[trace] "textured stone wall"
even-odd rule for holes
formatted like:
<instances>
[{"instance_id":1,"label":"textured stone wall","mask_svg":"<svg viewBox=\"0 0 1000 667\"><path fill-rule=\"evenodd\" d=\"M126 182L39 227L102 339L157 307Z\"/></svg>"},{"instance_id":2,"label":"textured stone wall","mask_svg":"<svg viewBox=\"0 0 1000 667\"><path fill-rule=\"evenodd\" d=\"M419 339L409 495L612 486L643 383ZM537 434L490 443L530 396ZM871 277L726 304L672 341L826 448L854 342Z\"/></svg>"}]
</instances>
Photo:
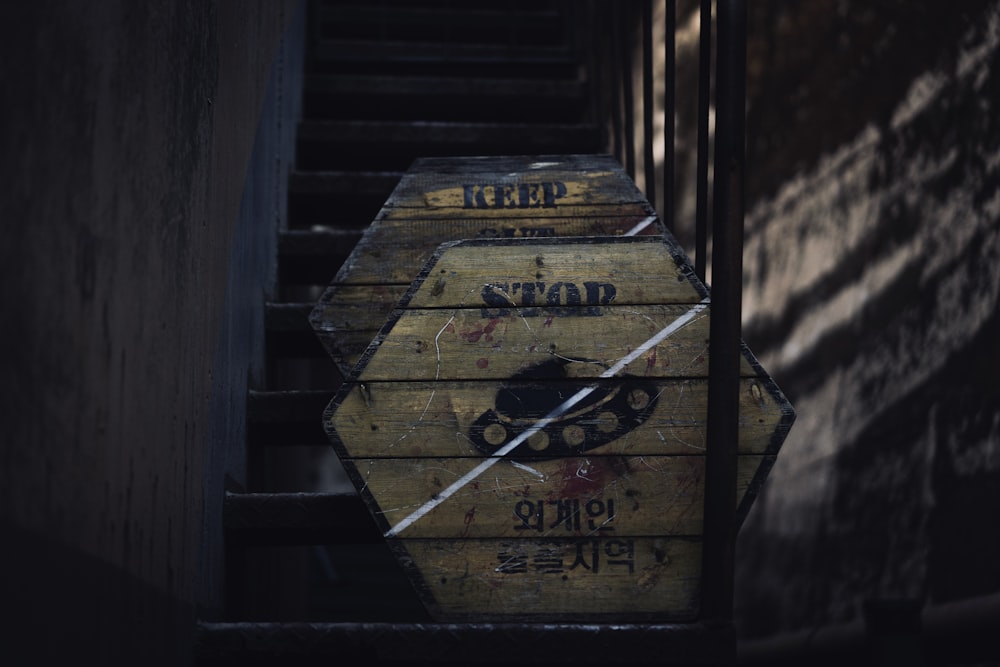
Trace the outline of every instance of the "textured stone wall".
<instances>
[{"instance_id":1,"label":"textured stone wall","mask_svg":"<svg viewBox=\"0 0 1000 667\"><path fill-rule=\"evenodd\" d=\"M0 164L2 338L7 355L0 395L4 432L0 466L0 520L6 534L0 592L9 613L1 633L6 658L30 654L38 664L87 654L100 664L183 664L188 658L196 605L217 606L221 584L219 551L206 548L205 531L218 531L223 479L244 476L242 451L219 444L242 434L243 399L262 343L260 309L274 256L260 240L274 244L277 191L245 199L246 183L275 190L281 134L252 166L251 152L266 99L279 40L295 13L294 2L72 2L54 1L12 5L0 24L3 152ZM264 117L277 124L280 112L265 110Z\"/></svg>"},{"instance_id":2,"label":"textured stone wall","mask_svg":"<svg viewBox=\"0 0 1000 667\"><path fill-rule=\"evenodd\" d=\"M737 609L743 635L760 636L857 618L867 598L910 598L928 605L1000 591L1000 534L993 528L1000 499L1000 252L1000 124L995 91L1000 90L1000 3L841 2L751 3L748 210L745 255L744 337L795 405L799 415L763 493L742 532L738 548Z\"/></svg>"}]
</instances>

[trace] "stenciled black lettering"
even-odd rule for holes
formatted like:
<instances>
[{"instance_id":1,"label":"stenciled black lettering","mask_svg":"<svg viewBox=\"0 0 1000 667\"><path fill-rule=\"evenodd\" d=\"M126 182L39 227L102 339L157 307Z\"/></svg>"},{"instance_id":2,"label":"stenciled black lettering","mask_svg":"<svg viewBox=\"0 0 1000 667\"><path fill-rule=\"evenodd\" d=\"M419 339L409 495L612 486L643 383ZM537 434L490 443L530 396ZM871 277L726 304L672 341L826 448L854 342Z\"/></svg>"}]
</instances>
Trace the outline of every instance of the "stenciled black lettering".
<instances>
[{"instance_id":1,"label":"stenciled black lettering","mask_svg":"<svg viewBox=\"0 0 1000 667\"><path fill-rule=\"evenodd\" d=\"M484 209L489 208L485 193L488 186L472 184L463 184L463 208L473 208Z\"/></svg>"},{"instance_id":2,"label":"stenciled black lettering","mask_svg":"<svg viewBox=\"0 0 1000 667\"><path fill-rule=\"evenodd\" d=\"M559 282L551 285L546 292L546 305L555 306L563 305L568 306L578 306L582 304L581 295L580 291L577 285L571 282ZM565 298L562 297L565 292Z\"/></svg>"},{"instance_id":3,"label":"stenciled black lettering","mask_svg":"<svg viewBox=\"0 0 1000 667\"><path fill-rule=\"evenodd\" d=\"M553 182L542 182L543 196L543 207L548 208L554 208L556 205L556 200L566 196L567 192L566 186L562 182L555 181Z\"/></svg>"},{"instance_id":4,"label":"stenciled black lettering","mask_svg":"<svg viewBox=\"0 0 1000 667\"><path fill-rule=\"evenodd\" d=\"M510 314L510 301L507 295L509 288L508 283L491 283L483 286L481 292L481 296L486 306L481 308L481 317L486 318L493 319L501 317L505 317Z\"/></svg>"},{"instance_id":5,"label":"stenciled black lettering","mask_svg":"<svg viewBox=\"0 0 1000 667\"><path fill-rule=\"evenodd\" d=\"M567 195L567 189L564 183L556 181L542 182L512 184L498 183L476 184L463 184L463 208L470 209L553 208L557 206L557 201ZM488 193L492 193L492 202L488 197Z\"/></svg>"},{"instance_id":6,"label":"stenciled black lettering","mask_svg":"<svg viewBox=\"0 0 1000 667\"><path fill-rule=\"evenodd\" d=\"M558 317L571 316L603 316L604 308L616 298L617 290L613 282L587 281L583 283L583 291L575 282L559 281L549 284L545 282L528 280L521 282L498 282L485 284L480 291L484 305L481 309L482 317L492 319L516 314L525 317L550 316Z\"/></svg>"},{"instance_id":7,"label":"stenciled black lettering","mask_svg":"<svg viewBox=\"0 0 1000 667\"><path fill-rule=\"evenodd\" d=\"M493 185L494 197L494 203L493 208L515 208L517 205L513 198L514 190L513 186L500 184Z\"/></svg>"},{"instance_id":8,"label":"stenciled black lettering","mask_svg":"<svg viewBox=\"0 0 1000 667\"><path fill-rule=\"evenodd\" d=\"M591 281L584 282L584 287L586 294L586 302L591 315L600 315L600 306L605 306L612 302L616 296L616 289L614 285L610 283Z\"/></svg>"}]
</instances>

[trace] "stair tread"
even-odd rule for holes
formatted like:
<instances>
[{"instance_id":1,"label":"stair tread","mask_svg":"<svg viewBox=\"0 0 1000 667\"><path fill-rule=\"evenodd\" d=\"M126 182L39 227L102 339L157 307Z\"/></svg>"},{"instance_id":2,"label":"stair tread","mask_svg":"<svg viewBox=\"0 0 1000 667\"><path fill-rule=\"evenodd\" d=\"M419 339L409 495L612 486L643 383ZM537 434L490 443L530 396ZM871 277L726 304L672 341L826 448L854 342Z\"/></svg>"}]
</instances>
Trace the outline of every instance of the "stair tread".
<instances>
[{"instance_id":1,"label":"stair tread","mask_svg":"<svg viewBox=\"0 0 1000 667\"><path fill-rule=\"evenodd\" d=\"M352 196L379 196L387 198L402 177L403 173L394 171L386 172L362 171L356 172L341 170L294 170L289 179L289 191L295 193L316 193Z\"/></svg>"},{"instance_id":2,"label":"stair tread","mask_svg":"<svg viewBox=\"0 0 1000 667\"><path fill-rule=\"evenodd\" d=\"M421 61L427 63L469 64L546 65L576 65L572 50L565 46L464 43L454 43L335 39L326 38L316 43L316 55L317 59L361 63L411 63Z\"/></svg>"},{"instance_id":3,"label":"stair tread","mask_svg":"<svg viewBox=\"0 0 1000 667\"><path fill-rule=\"evenodd\" d=\"M266 545L361 543L382 542L381 533L372 519L361 497L353 493L227 493L224 502L224 520L227 533L245 544Z\"/></svg>"},{"instance_id":4,"label":"stair tread","mask_svg":"<svg viewBox=\"0 0 1000 667\"><path fill-rule=\"evenodd\" d=\"M627 647L629 662L662 662L664 655L670 655L673 661L698 664L723 664L736 640L732 624L674 623L640 624L497 623L335 623L313 622L279 623L275 622L199 623L198 652L202 659L220 657L234 660L258 657L292 658L296 656L335 657L341 661L359 660L416 661L423 663L467 664L498 660L510 654L513 646L521 656L530 656L533 663L567 664L574 662L617 664L622 658L623 647ZM615 641L608 641L608 635L615 635Z\"/></svg>"},{"instance_id":5,"label":"stair tread","mask_svg":"<svg viewBox=\"0 0 1000 667\"><path fill-rule=\"evenodd\" d=\"M344 95L372 95L401 97L408 96L478 96L494 98L529 95L535 97L577 100L583 97L584 83L571 79L540 78L534 79L517 78L505 79L490 77L366 75L350 74L313 74L306 77L305 86L307 92Z\"/></svg>"},{"instance_id":6,"label":"stair tread","mask_svg":"<svg viewBox=\"0 0 1000 667\"><path fill-rule=\"evenodd\" d=\"M362 231L357 229L345 229L328 228L321 230L288 230L281 233L279 237L279 260L284 257L314 257L347 255L362 235Z\"/></svg>"},{"instance_id":7,"label":"stair tread","mask_svg":"<svg viewBox=\"0 0 1000 667\"><path fill-rule=\"evenodd\" d=\"M309 120L299 123L299 141L335 141L397 143L416 143L421 142L474 144L481 142L494 142L498 140L498 133L515 134L520 138L545 145L563 142L571 138L588 136L598 130L596 125L585 123L533 123L413 121L323 120Z\"/></svg>"}]
</instances>

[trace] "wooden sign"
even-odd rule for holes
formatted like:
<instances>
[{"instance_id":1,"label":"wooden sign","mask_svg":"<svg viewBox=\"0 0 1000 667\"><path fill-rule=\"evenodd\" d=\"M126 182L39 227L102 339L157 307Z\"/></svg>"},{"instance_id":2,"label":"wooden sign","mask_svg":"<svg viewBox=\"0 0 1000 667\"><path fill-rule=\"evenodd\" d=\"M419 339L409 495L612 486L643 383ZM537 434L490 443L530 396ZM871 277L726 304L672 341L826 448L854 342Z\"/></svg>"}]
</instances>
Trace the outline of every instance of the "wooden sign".
<instances>
[{"instance_id":1,"label":"wooden sign","mask_svg":"<svg viewBox=\"0 0 1000 667\"><path fill-rule=\"evenodd\" d=\"M609 235L658 235L665 231L647 201L615 160L608 156L567 156L451 158L426 158L417 160L401 181L321 299L310 318L316 333L346 377L391 311L440 243L460 239L489 238L538 238Z\"/></svg>"},{"instance_id":2,"label":"wooden sign","mask_svg":"<svg viewBox=\"0 0 1000 667\"><path fill-rule=\"evenodd\" d=\"M433 614L440 620L691 620L697 616L704 479L705 425L710 305L707 293L669 237L483 239L446 243L434 254L364 354L325 414L327 430L350 476ZM747 350L742 365L737 516L744 517L794 418L793 409Z\"/></svg>"}]
</instances>

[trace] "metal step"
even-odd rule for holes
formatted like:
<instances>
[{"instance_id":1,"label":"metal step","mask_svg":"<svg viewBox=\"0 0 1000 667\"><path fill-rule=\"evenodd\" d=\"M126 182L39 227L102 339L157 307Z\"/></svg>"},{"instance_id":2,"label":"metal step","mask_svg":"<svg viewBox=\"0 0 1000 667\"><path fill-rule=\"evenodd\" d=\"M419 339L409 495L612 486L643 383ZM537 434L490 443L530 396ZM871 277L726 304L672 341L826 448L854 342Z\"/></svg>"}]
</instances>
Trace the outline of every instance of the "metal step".
<instances>
[{"instance_id":1,"label":"metal step","mask_svg":"<svg viewBox=\"0 0 1000 667\"><path fill-rule=\"evenodd\" d=\"M590 624L582 625L547 623L477 623L455 624L427 623L201 623L199 627L198 665L281 665L330 664L331 659L346 664L506 664L510 663L596 665L625 664L662 664L668 655L670 664L730 664L728 651L736 641L733 627L722 624L711 627L703 624L617 625Z\"/></svg>"},{"instance_id":2,"label":"metal step","mask_svg":"<svg viewBox=\"0 0 1000 667\"><path fill-rule=\"evenodd\" d=\"M224 519L227 538L245 546L325 545L333 544L377 544L383 541L382 535L358 494L305 493L227 493L224 502Z\"/></svg>"},{"instance_id":3,"label":"metal step","mask_svg":"<svg viewBox=\"0 0 1000 667\"><path fill-rule=\"evenodd\" d=\"M350 74L313 74L306 78L304 98L306 118L363 118L369 120L403 120L495 121L574 122L581 120L586 110L584 83L573 78L559 79L505 79L486 77L379 76ZM531 104L523 104L523 100L531 100Z\"/></svg>"},{"instance_id":4,"label":"metal step","mask_svg":"<svg viewBox=\"0 0 1000 667\"><path fill-rule=\"evenodd\" d=\"M430 42L379 41L350 39L321 39L314 44L314 59L309 70L316 72L344 72L404 75L430 75L563 78L576 76L578 64L571 49L567 46L488 44L475 43L463 44L446 44Z\"/></svg>"},{"instance_id":5,"label":"metal step","mask_svg":"<svg viewBox=\"0 0 1000 667\"><path fill-rule=\"evenodd\" d=\"M371 171L315 170L314 166L306 165L312 171L300 170L292 173L289 180L289 193L288 214L292 228L307 229L318 226L329 229L360 229L369 225L402 176L402 171ZM305 160L301 154L299 163L327 163L334 162L346 168L360 167L361 160L352 160L350 155L341 154L341 148L328 143L314 142L304 142L300 140L299 151L307 156ZM378 163L373 160L364 160L370 166Z\"/></svg>"},{"instance_id":6,"label":"metal step","mask_svg":"<svg viewBox=\"0 0 1000 667\"><path fill-rule=\"evenodd\" d=\"M403 4L391 6L368 3L346 3L333 6L320 6L315 14L319 32L323 37L340 38L344 37L385 40L418 40L444 43L549 44L563 40L566 34L566 17L551 7L532 9L524 7L515 9L477 6L468 4L438 7Z\"/></svg>"},{"instance_id":7,"label":"metal step","mask_svg":"<svg viewBox=\"0 0 1000 667\"><path fill-rule=\"evenodd\" d=\"M329 446L329 441L322 425L322 416L326 407L333 398L335 392L330 390L256 391L252 389L248 395L247 409L248 421L248 438L251 446L285 446L306 445Z\"/></svg>"},{"instance_id":8,"label":"metal step","mask_svg":"<svg viewBox=\"0 0 1000 667\"><path fill-rule=\"evenodd\" d=\"M329 284L362 236L361 229L337 229L332 228L323 230L288 230L279 236L279 282L283 285L314 285L325 286Z\"/></svg>"},{"instance_id":9,"label":"metal step","mask_svg":"<svg viewBox=\"0 0 1000 667\"><path fill-rule=\"evenodd\" d=\"M325 359L329 357L309 324L308 317L315 304L311 303L265 303L265 326L268 358Z\"/></svg>"},{"instance_id":10,"label":"metal step","mask_svg":"<svg viewBox=\"0 0 1000 667\"><path fill-rule=\"evenodd\" d=\"M564 154L583 154L600 152L602 144L600 127L590 124L531 123L507 123L360 121L305 121L300 124L298 156L300 169L322 170L386 168L404 170L418 157L559 153Z\"/></svg>"}]
</instances>

